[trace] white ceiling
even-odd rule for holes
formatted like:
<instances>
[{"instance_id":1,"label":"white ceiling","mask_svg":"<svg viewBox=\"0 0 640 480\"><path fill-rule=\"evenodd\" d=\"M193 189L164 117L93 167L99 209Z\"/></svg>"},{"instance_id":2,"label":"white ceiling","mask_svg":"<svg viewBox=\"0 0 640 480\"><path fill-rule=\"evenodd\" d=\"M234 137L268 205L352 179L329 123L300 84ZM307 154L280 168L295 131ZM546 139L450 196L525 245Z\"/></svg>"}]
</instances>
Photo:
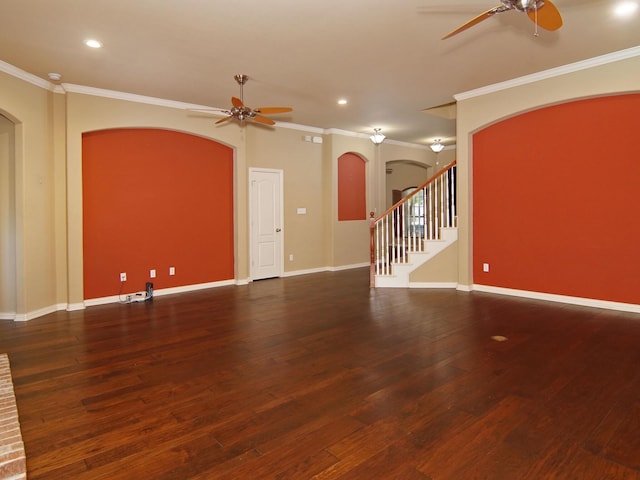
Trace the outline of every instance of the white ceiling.
<instances>
[{"instance_id":1,"label":"white ceiling","mask_svg":"<svg viewBox=\"0 0 640 480\"><path fill-rule=\"evenodd\" d=\"M533 35L534 25L525 14L512 11L499 14L444 42L440 37L480 13L501 3L497 0L257 0L24 0L5 2L0 7L0 60L47 80L49 71L62 74L62 82L220 108L229 108L231 96L240 96L233 75L241 72L250 76L243 95L248 106L292 106L294 112L271 117L279 121L369 134L377 126L391 139L427 144L435 138L455 138L455 121L424 114L421 110L453 101L453 94L640 45L640 13L623 20L612 15L613 0L553 0L564 17L564 26L556 32L541 30L538 38ZM101 50L88 49L82 41L94 37L105 44ZM211 128L238 128L232 121L216 127ZM349 105L337 105L338 98L347 98Z\"/></svg>"}]
</instances>

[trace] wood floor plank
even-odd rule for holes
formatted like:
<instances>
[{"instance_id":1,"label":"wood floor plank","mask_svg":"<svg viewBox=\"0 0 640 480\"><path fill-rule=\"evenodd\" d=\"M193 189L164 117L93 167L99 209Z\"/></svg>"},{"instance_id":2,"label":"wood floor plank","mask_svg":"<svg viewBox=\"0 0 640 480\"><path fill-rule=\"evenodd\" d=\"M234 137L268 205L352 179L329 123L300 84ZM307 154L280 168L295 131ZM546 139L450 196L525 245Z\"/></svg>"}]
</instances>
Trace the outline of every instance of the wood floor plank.
<instances>
[{"instance_id":1,"label":"wood floor plank","mask_svg":"<svg viewBox=\"0 0 640 480\"><path fill-rule=\"evenodd\" d=\"M157 480L277 479L404 480L581 478L586 479L640 479L640 401L640 315L456 290L369 289L367 268L269 280L161 297L143 304L98 306L75 312L57 312L26 322L0 321L0 351L9 354L30 480L116 480L150 478Z\"/></svg>"}]
</instances>

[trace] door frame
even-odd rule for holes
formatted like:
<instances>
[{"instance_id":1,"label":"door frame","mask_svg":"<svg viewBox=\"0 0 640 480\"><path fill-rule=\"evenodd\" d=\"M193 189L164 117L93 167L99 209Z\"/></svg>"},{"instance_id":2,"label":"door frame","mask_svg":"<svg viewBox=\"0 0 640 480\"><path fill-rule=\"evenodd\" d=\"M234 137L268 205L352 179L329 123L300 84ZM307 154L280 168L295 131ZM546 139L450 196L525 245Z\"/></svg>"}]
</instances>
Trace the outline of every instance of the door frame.
<instances>
[{"instance_id":1,"label":"door frame","mask_svg":"<svg viewBox=\"0 0 640 480\"><path fill-rule=\"evenodd\" d=\"M255 276L254 255L254 246L257 241L256 235L254 227L254 222L256 213L253 208L253 194L252 182L254 179L254 173L259 172L272 174L276 174L278 183L277 193L279 197L280 212L279 210L281 235L279 245L279 251L280 261L278 277L282 277L284 270L284 204L283 206L284 192L283 180L284 172L282 169L275 169L254 167L250 167L248 177L249 203L248 215L249 223L249 281L253 281Z\"/></svg>"}]
</instances>

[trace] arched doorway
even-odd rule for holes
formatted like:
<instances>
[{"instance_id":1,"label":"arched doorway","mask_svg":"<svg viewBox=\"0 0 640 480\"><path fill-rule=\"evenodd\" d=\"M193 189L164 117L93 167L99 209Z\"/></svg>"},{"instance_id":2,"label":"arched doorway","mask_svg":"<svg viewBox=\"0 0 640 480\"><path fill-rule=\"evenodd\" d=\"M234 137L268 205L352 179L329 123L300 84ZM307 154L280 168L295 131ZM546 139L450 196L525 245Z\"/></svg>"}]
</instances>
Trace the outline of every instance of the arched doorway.
<instances>
[{"instance_id":1,"label":"arched doorway","mask_svg":"<svg viewBox=\"0 0 640 480\"><path fill-rule=\"evenodd\" d=\"M386 194L385 207L389 208L402 198L402 192L408 188L418 186L425 182L430 176L432 167L427 164L409 160L394 160L386 162Z\"/></svg>"}]
</instances>

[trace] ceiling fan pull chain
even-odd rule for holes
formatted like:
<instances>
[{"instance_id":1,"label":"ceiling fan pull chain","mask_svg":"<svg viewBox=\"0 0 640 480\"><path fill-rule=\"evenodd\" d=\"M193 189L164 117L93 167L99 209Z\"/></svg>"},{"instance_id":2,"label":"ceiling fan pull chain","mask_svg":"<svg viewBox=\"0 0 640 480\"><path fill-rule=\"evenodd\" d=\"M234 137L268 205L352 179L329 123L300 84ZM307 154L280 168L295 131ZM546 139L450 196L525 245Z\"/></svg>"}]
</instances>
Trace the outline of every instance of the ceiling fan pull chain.
<instances>
[{"instance_id":1,"label":"ceiling fan pull chain","mask_svg":"<svg viewBox=\"0 0 640 480\"><path fill-rule=\"evenodd\" d=\"M534 37L538 37L539 36L538 29L538 5L537 1L534 5L534 14L535 18L534 25L535 23L534 33Z\"/></svg>"}]
</instances>

